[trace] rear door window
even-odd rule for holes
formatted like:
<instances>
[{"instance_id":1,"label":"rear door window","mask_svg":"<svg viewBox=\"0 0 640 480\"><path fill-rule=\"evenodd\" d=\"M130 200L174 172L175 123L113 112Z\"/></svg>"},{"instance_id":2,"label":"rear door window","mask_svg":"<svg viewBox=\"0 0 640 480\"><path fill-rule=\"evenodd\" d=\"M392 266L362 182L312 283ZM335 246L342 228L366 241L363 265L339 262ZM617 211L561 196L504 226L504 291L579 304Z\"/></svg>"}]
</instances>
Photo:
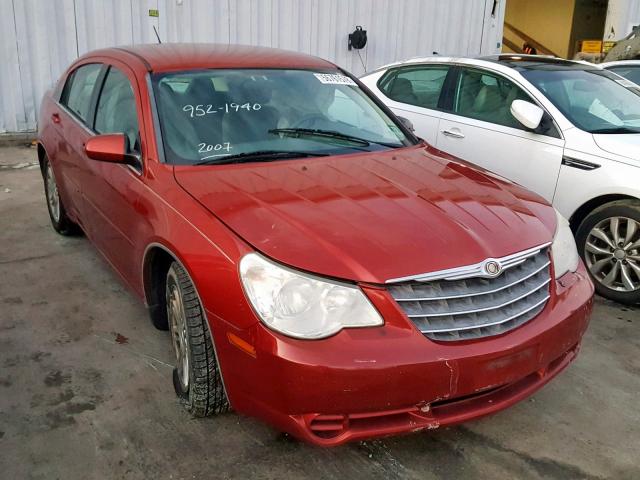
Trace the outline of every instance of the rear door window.
<instances>
[{"instance_id":1,"label":"rear door window","mask_svg":"<svg viewBox=\"0 0 640 480\"><path fill-rule=\"evenodd\" d=\"M91 107L91 102L94 90L102 65L103 64L89 64L80 67L73 72L67 80L60 101L65 106L86 124L88 119Z\"/></svg>"},{"instance_id":2,"label":"rear door window","mask_svg":"<svg viewBox=\"0 0 640 480\"><path fill-rule=\"evenodd\" d=\"M446 65L436 65L428 66L422 65L395 69L388 72L381 80L379 84L380 90L390 99L398 102L431 109L437 109L442 89L450 67Z\"/></svg>"}]
</instances>

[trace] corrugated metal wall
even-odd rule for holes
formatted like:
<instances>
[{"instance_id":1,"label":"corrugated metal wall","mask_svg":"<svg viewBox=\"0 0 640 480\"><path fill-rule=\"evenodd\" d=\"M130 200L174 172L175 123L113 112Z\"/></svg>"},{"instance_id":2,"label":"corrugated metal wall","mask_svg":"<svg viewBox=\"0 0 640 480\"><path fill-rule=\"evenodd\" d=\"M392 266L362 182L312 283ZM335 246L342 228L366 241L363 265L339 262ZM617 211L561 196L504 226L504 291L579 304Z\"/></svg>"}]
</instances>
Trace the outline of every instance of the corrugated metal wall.
<instances>
[{"instance_id":1,"label":"corrugated metal wall","mask_svg":"<svg viewBox=\"0 0 640 480\"><path fill-rule=\"evenodd\" d=\"M604 32L604 40L610 40L617 41L622 39L632 32L633 27L640 24L640 0L609 0L607 7L607 15Z\"/></svg>"},{"instance_id":2,"label":"corrugated metal wall","mask_svg":"<svg viewBox=\"0 0 640 480\"><path fill-rule=\"evenodd\" d=\"M157 28L163 42L213 42L263 45L301 51L329 59L358 75L384 64L416 56L430 55L434 51L444 54L474 55L500 52L505 0L0 0L0 133L28 131L36 128L37 109L43 94L75 58L93 49L116 45L156 42L153 26ZM360 24L368 31L369 43L360 53L347 50L347 34ZM160 17L149 17L149 9L158 9Z\"/></svg>"}]
</instances>

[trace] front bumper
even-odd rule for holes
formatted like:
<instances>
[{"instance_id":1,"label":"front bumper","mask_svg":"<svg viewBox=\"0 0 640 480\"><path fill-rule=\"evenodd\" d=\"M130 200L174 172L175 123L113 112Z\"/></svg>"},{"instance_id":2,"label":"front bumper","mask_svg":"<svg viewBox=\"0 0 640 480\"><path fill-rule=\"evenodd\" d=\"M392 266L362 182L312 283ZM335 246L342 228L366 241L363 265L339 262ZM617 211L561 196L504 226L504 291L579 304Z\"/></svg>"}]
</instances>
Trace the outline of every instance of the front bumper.
<instances>
[{"instance_id":1,"label":"front bumper","mask_svg":"<svg viewBox=\"0 0 640 480\"><path fill-rule=\"evenodd\" d=\"M550 299L542 313L521 327L499 336L459 342L435 342L424 337L410 322L384 289L364 288L385 319L385 325L381 327L344 330L331 338L315 341L296 340L274 333L260 324L249 330L236 330L230 324L214 325L215 339L228 396L234 409L240 413L261 418L283 431L317 445L332 446L349 441L435 428L471 420L503 409L531 395L564 369L576 357L592 308L593 286L582 264L579 270L556 281ZM254 348L253 352L241 349L228 340L232 337L243 339Z\"/></svg>"}]
</instances>

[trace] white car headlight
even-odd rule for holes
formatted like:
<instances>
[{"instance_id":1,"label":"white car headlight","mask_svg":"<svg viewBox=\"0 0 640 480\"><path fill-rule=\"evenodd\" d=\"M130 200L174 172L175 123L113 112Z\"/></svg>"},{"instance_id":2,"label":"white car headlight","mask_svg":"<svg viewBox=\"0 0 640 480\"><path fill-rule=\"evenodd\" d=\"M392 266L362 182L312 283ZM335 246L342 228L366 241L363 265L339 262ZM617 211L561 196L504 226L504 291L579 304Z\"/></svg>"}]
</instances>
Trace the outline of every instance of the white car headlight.
<instances>
[{"instance_id":1,"label":"white car headlight","mask_svg":"<svg viewBox=\"0 0 640 480\"><path fill-rule=\"evenodd\" d=\"M245 291L253 307L262 321L271 328L288 336L304 339L317 339L330 336L347 327L383 326L383 319L364 294L357 286L327 280L281 266L255 253L244 255L240 262L240 278Z\"/></svg>"},{"instance_id":2,"label":"white car headlight","mask_svg":"<svg viewBox=\"0 0 640 480\"><path fill-rule=\"evenodd\" d=\"M557 227L551 248L552 258L554 265L556 280L568 272L575 272L578 267L580 259L573 234L570 228L569 222L556 210L557 222Z\"/></svg>"}]
</instances>

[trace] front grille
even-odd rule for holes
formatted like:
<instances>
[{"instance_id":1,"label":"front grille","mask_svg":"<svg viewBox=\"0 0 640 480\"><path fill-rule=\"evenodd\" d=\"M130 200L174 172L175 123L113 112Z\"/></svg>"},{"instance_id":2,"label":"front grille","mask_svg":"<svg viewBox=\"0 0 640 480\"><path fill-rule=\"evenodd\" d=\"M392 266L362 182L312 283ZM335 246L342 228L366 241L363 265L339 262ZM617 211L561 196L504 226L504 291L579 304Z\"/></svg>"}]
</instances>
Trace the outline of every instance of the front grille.
<instances>
[{"instance_id":1,"label":"front grille","mask_svg":"<svg viewBox=\"0 0 640 480\"><path fill-rule=\"evenodd\" d=\"M388 291L420 331L430 339L445 341L473 339L501 334L522 325L536 316L542 311L549 298L550 264L548 244L497 260L503 267L502 274L492 279L481 273L486 261L476 265L427 274L409 279L390 280Z\"/></svg>"}]
</instances>

